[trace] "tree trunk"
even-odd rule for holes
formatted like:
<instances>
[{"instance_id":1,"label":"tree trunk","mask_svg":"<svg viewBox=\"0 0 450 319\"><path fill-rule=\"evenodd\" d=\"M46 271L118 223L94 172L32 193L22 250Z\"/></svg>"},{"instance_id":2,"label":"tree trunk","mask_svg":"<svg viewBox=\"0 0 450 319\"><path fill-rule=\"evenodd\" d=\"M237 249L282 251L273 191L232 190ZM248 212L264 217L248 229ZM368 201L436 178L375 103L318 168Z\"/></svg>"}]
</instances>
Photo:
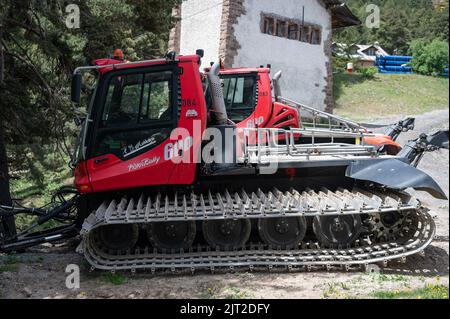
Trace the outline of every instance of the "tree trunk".
<instances>
[{"instance_id":1,"label":"tree trunk","mask_svg":"<svg viewBox=\"0 0 450 319\"><path fill-rule=\"evenodd\" d=\"M4 81L4 68L5 70L4 59L3 44L4 43L0 42L0 85L2 85ZM2 31L0 31L0 40L2 40Z\"/></svg>"},{"instance_id":2,"label":"tree trunk","mask_svg":"<svg viewBox=\"0 0 450 319\"><path fill-rule=\"evenodd\" d=\"M0 204L8 206L12 205L12 201L10 193L9 179L8 166L5 141L4 136L4 129L2 121L0 119ZM0 221L2 225L1 225L5 233L6 237L12 236L16 234L16 230L14 217L0 217L2 219Z\"/></svg>"},{"instance_id":3,"label":"tree trunk","mask_svg":"<svg viewBox=\"0 0 450 319\"><path fill-rule=\"evenodd\" d=\"M0 86L4 83L5 73L4 51L3 42L3 28L1 28L0 31ZM0 23L4 23L1 21L0 19Z\"/></svg>"}]
</instances>

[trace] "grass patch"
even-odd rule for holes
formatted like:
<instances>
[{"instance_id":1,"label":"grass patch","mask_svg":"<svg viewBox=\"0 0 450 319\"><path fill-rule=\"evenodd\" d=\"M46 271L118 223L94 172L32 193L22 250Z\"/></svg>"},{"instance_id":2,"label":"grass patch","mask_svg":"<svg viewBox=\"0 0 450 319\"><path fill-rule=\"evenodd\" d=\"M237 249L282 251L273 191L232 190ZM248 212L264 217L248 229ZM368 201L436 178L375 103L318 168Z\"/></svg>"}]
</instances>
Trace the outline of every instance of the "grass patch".
<instances>
[{"instance_id":1,"label":"grass patch","mask_svg":"<svg viewBox=\"0 0 450 319\"><path fill-rule=\"evenodd\" d=\"M104 282L109 283L115 285L122 285L127 283L128 282L128 278L120 274L118 274L106 273L101 276L101 280Z\"/></svg>"},{"instance_id":2,"label":"grass patch","mask_svg":"<svg viewBox=\"0 0 450 319\"><path fill-rule=\"evenodd\" d=\"M338 298L340 299L347 298L346 294L343 293L351 290L350 286L343 282L338 282L340 283L331 282L333 283L327 283L326 289L324 290L323 294L323 298L326 299Z\"/></svg>"},{"instance_id":3,"label":"grass patch","mask_svg":"<svg viewBox=\"0 0 450 319\"><path fill-rule=\"evenodd\" d=\"M229 290L230 292L226 295L224 299L235 300L246 299L250 298L249 293L248 295L245 291L241 291L239 288L235 287L230 287Z\"/></svg>"},{"instance_id":4,"label":"grass patch","mask_svg":"<svg viewBox=\"0 0 450 319\"><path fill-rule=\"evenodd\" d=\"M388 116L401 115L412 115L421 114L435 110L448 108L449 98L449 82L448 78L438 78L419 75L415 74L409 75L395 75L376 74L373 78L369 78L357 73L352 74L342 73L337 73L334 77L335 113L339 115L357 120L365 120L381 118Z\"/></svg>"},{"instance_id":5,"label":"grass patch","mask_svg":"<svg viewBox=\"0 0 450 319\"><path fill-rule=\"evenodd\" d=\"M409 280L406 276L398 275L390 275L380 274L376 274L372 276L374 276L374 280L376 280L381 283L386 282L401 282L405 283L409 282Z\"/></svg>"},{"instance_id":6,"label":"grass patch","mask_svg":"<svg viewBox=\"0 0 450 319\"><path fill-rule=\"evenodd\" d=\"M200 299L216 299L216 295L218 292L216 288L208 288L200 294Z\"/></svg>"},{"instance_id":7,"label":"grass patch","mask_svg":"<svg viewBox=\"0 0 450 319\"><path fill-rule=\"evenodd\" d=\"M47 170L42 167L40 172L44 177L45 182L42 186L38 186L36 182L28 173L21 174L19 179L11 179L11 194L13 198L26 207L41 207L44 205L49 203L53 194L59 189L64 186L71 186L70 179L72 175L71 170L67 165L63 165L54 170L52 169ZM16 216L16 225L19 231L24 229L35 221L37 217L22 214ZM52 227L58 225L53 221L41 226L43 228Z\"/></svg>"},{"instance_id":8,"label":"grass patch","mask_svg":"<svg viewBox=\"0 0 450 319\"><path fill-rule=\"evenodd\" d=\"M373 293L373 297L380 299L449 299L449 288L443 285L428 284L422 288L411 290L382 291L377 291Z\"/></svg>"},{"instance_id":9,"label":"grass patch","mask_svg":"<svg viewBox=\"0 0 450 319\"><path fill-rule=\"evenodd\" d=\"M327 299L333 297L338 291L335 283L327 283L327 287L323 294L323 298Z\"/></svg>"},{"instance_id":10,"label":"grass patch","mask_svg":"<svg viewBox=\"0 0 450 319\"><path fill-rule=\"evenodd\" d=\"M71 169L68 167L63 167L59 170L55 171L46 171L42 172L45 177L45 182L43 186L37 186L33 180L29 176L25 175L18 179L11 180L11 191L12 197L19 200L23 204L31 205L37 207L42 206L50 201L52 195L60 188L69 184L67 180L71 178Z\"/></svg>"},{"instance_id":11,"label":"grass patch","mask_svg":"<svg viewBox=\"0 0 450 319\"><path fill-rule=\"evenodd\" d=\"M1 259L0 268L0 273L7 272L17 271L19 265L19 261L20 261L18 257L14 255L10 255L2 260Z\"/></svg>"}]
</instances>

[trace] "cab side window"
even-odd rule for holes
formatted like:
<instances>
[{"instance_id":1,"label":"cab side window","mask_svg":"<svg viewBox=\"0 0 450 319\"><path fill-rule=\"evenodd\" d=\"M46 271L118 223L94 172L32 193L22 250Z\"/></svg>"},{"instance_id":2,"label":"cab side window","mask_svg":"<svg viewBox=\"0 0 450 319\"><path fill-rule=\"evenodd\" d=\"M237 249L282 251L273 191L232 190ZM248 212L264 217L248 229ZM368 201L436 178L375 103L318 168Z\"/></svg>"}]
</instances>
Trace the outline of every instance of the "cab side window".
<instances>
[{"instance_id":1,"label":"cab side window","mask_svg":"<svg viewBox=\"0 0 450 319\"><path fill-rule=\"evenodd\" d=\"M225 102L228 114L231 120L238 123L246 119L253 113L256 106L256 77L252 76L240 76L236 77L223 77L223 86Z\"/></svg>"},{"instance_id":2,"label":"cab side window","mask_svg":"<svg viewBox=\"0 0 450 319\"><path fill-rule=\"evenodd\" d=\"M102 117L102 126L105 127L115 125L132 124L136 122L139 110L143 76L141 73L137 75L132 75L113 77L108 88L107 101L105 105L105 110Z\"/></svg>"},{"instance_id":3,"label":"cab side window","mask_svg":"<svg viewBox=\"0 0 450 319\"><path fill-rule=\"evenodd\" d=\"M170 72L165 72L163 73L149 74L145 76L144 97L144 102L141 114L141 120L145 121L160 120L170 121L172 118L172 111L170 107L170 80L171 76Z\"/></svg>"}]
</instances>

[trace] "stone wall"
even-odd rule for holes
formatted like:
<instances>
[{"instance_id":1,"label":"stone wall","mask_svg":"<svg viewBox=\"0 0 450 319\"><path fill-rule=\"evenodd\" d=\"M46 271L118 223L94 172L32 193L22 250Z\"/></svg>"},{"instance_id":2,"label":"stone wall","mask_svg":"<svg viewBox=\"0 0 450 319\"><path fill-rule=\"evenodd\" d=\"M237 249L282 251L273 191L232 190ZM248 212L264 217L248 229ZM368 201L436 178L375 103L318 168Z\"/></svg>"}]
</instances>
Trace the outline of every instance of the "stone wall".
<instances>
[{"instance_id":1,"label":"stone wall","mask_svg":"<svg viewBox=\"0 0 450 319\"><path fill-rule=\"evenodd\" d=\"M332 30L330 29L329 35L324 44L324 52L328 59L326 63L326 67L327 71L325 79L327 84L324 89L325 97L325 111L333 114L334 106L333 83L333 70L332 47L332 42L333 44L332 35Z\"/></svg>"},{"instance_id":2,"label":"stone wall","mask_svg":"<svg viewBox=\"0 0 450 319\"><path fill-rule=\"evenodd\" d=\"M255 67L262 65L271 64L274 72L283 71L281 82L283 96L290 98L328 112L332 112L334 104L333 97L333 81L331 47L332 39L331 13L324 4L322 0L225 0L221 3L216 0L184 0L181 8L174 10L174 16L182 18L181 22L172 30L169 47L181 54L193 54L196 49L205 49L204 68L219 57L224 61L226 67ZM298 21L302 16L302 9L303 5L305 9L304 24L320 26L322 32L320 45L315 45L294 40L265 34L261 30L261 21L262 13L271 14L286 18L290 21Z\"/></svg>"},{"instance_id":3,"label":"stone wall","mask_svg":"<svg viewBox=\"0 0 450 319\"><path fill-rule=\"evenodd\" d=\"M175 51L178 53L180 52L180 48L181 28L181 6L172 9L172 15L177 21L174 27L171 29L170 34L168 49L170 51Z\"/></svg>"},{"instance_id":4,"label":"stone wall","mask_svg":"<svg viewBox=\"0 0 450 319\"><path fill-rule=\"evenodd\" d=\"M226 67L230 67L233 65L234 59L237 55L238 51L241 47L235 35L234 25L238 23L238 18L246 13L245 8L243 4L245 0L224 0L222 11L220 42L219 55L223 61Z\"/></svg>"},{"instance_id":5,"label":"stone wall","mask_svg":"<svg viewBox=\"0 0 450 319\"><path fill-rule=\"evenodd\" d=\"M330 56L331 50L331 14L323 5L322 1L300 0L246 0L242 2L246 14L238 16L237 21L229 30L234 30L234 36L227 35L233 40L233 51L238 49L232 56L232 67L257 67L261 65L272 64L272 73L282 70L281 87L283 96L322 110L332 111L332 73ZM265 34L261 29L261 19L265 16L261 13L272 15L286 21L304 21L305 25L320 26L322 32L320 44L312 44L273 35ZM305 9L305 16L303 20L303 5Z\"/></svg>"}]
</instances>

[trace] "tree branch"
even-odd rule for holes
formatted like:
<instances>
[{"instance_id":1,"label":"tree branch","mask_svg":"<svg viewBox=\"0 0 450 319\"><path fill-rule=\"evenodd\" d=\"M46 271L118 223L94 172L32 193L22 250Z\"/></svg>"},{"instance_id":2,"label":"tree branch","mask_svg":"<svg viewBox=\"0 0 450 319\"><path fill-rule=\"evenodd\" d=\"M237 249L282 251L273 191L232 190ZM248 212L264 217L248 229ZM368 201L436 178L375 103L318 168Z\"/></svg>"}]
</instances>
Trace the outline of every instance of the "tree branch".
<instances>
[{"instance_id":1,"label":"tree branch","mask_svg":"<svg viewBox=\"0 0 450 319\"><path fill-rule=\"evenodd\" d=\"M13 57L29 66L38 77L44 86L47 92L51 95L52 91L50 86L49 85L37 69L31 62L16 54L9 51L5 44L3 40L1 40L1 42L6 49L5 52L5 54Z\"/></svg>"},{"instance_id":2,"label":"tree branch","mask_svg":"<svg viewBox=\"0 0 450 319\"><path fill-rule=\"evenodd\" d=\"M41 36L40 32L37 31L30 26L26 24L19 21L14 20L10 19L5 19L4 22L4 24L8 24L15 26L20 27L26 30L31 32L40 37ZM5 26L3 25L0 27L5 28Z\"/></svg>"}]
</instances>

